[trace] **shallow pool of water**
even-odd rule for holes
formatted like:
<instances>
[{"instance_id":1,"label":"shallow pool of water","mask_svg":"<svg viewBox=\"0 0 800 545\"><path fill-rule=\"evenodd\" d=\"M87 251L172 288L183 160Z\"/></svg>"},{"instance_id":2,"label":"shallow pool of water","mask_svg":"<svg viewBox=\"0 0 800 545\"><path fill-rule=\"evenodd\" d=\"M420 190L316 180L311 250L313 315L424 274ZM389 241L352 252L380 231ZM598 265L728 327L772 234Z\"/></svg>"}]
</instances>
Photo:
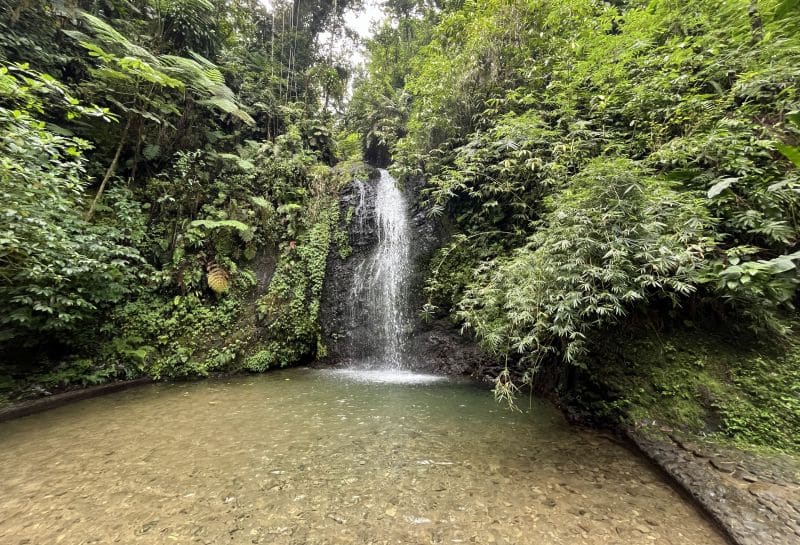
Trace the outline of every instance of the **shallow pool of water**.
<instances>
[{"instance_id":1,"label":"shallow pool of water","mask_svg":"<svg viewBox=\"0 0 800 545\"><path fill-rule=\"evenodd\" d=\"M470 383L443 381L400 384L385 380L370 381L330 371L294 370L228 380L148 386L0 424L0 544L169 543L244 544L364 544L493 543L550 545L555 543L712 545L725 543L705 519L639 457L603 435L571 428L550 405L536 400L523 414L496 405L489 392Z\"/></svg>"}]
</instances>

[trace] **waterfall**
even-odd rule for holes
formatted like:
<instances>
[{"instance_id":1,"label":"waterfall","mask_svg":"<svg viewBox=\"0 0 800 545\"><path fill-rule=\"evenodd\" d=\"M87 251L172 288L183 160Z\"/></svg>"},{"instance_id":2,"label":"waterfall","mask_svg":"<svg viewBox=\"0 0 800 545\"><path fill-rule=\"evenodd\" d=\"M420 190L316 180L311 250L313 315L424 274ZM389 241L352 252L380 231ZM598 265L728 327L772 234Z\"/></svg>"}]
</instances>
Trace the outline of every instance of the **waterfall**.
<instances>
[{"instance_id":1,"label":"waterfall","mask_svg":"<svg viewBox=\"0 0 800 545\"><path fill-rule=\"evenodd\" d=\"M365 322L368 338L359 340L358 347L351 350L351 356L356 359L367 360L374 366L382 368L403 369L403 344L409 331L409 322L407 310L408 280L410 272L410 239L408 209L405 197L392 176L385 170L380 170L380 178L374 192L374 220L378 238L376 246L363 261L356 266L350 296L350 323ZM355 233L360 236L367 230L371 216L368 204L371 188L364 182L357 182L358 200L354 213Z\"/></svg>"}]
</instances>

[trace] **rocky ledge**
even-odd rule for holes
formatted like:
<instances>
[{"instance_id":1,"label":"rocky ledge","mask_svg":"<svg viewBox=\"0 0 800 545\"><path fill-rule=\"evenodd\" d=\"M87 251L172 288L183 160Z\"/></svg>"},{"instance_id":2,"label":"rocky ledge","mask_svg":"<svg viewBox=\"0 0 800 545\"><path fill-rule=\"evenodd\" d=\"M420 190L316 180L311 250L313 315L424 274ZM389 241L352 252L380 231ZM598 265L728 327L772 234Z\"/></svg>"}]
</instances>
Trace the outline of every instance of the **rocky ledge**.
<instances>
[{"instance_id":1,"label":"rocky ledge","mask_svg":"<svg viewBox=\"0 0 800 545\"><path fill-rule=\"evenodd\" d=\"M647 456L653 460L699 503L737 545L797 545L800 541L800 460L787 456L747 452L718 445L713 443L650 427L640 427L627 430L627 435Z\"/></svg>"}]
</instances>

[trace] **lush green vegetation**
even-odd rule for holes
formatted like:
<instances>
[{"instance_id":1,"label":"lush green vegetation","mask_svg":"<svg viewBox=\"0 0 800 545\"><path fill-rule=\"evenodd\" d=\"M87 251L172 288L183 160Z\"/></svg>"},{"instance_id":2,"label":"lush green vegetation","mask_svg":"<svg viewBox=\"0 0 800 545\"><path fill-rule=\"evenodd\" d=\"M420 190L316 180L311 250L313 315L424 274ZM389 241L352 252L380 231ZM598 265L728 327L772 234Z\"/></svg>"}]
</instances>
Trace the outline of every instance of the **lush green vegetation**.
<instances>
[{"instance_id":1,"label":"lush green vegetation","mask_svg":"<svg viewBox=\"0 0 800 545\"><path fill-rule=\"evenodd\" d=\"M787 345L770 346L749 335L745 341L736 338L725 328L708 326L656 332L635 327L609 335L597 335L594 340L592 355L576 386L568 395L585 418L603 423L627 420L633 425L658 430L678 430L725 439L745 447L763 447L798 452L800 448L796 431L800 422L800 350L795 339Z\"/></svg>"},{"instance_id":2,"label":"lush green vegetation","mask_svg":"<svg viewBox=\"0 0 800 545\"><path fill-rule=\"evenodd\" d=\"M558 374L563 396L596 415L634 422L649 418L754 444L797 450L800 421L795 333L800 227L800 4L795 0L674 1L670 0L392 0L385 2L387 18L366 45L368 62L347 92L351 66L330 37L346 35L343 14L358 1L278 0L269 9L255 0L0 1L0 195L5 203L0 228L0 394L131 376L185 377L238 369L261 371L325 354L319 338L319 312L327 257L332 246L345 252L337 196L354 167L335 166L342 159L392 165L401 179L425 177L424 205L453 235L430 262L423 316L450 317L507 365L496 384L499 397L510 397L521 381L533 384Z\"/></svg>"},{"instance_id":3,"label":"lush green vegetation","mask_svg":"<svg viewBox=\"0 0 800 545\"><path fill-rule=\"evenodd\" d=\"M349 70L338 53L322 45L321 33L341 35L344 11L354 2L297 1L272 3L271 11L256 1L199 0L76 2L25 1L0 2L0 190L4 209L0 223L0 396L10 397L73 384L82 385L145 374L157 377L202 376L210 372L242 368L261 370L313 357L317 351L319 301L329 243L338 219L338 187L349 180L334 167L339 154L333 136Z\"/></svg>"},{"instance_id":4,"label":"lush green vegetation","mask_svg":"<svg viewBox=\"0 0 800 545\"><path fill-rule=\"evenodd\" d=\"M666 338L695 321L720 320L733 332L747 332L790 353L798 282L798 185L800 181L800 4L791 0L732 0L725 2L550 0L467 0L432 6L425 3L395 3L392 17L371 42L369 72L356 87L348 125L361 136L367 155L393 157L395 173L405 177L425 176L430 214L449 218L455 234L431 264L425 315L449 315L507 364L496 391L502 398L515 392L517 378L534 383L543 369L561 368L568 377L581 376L583 393L594 387L607 402L626 407L615 416L634 420L658 404L624 388L654 387L658 367L652 358L622 358L602 366L605 374L640 377L620 389L598 377L600 345L628 342L623 332L635 327L652 351L669 351L654 331ZM751 442L797 449L791 437L800 431L800 408L780 401L797 396L796 358L761 356L757 349L734 348L727 368L717 357L722 434ZM704 376L702 370L683 368L693 379L671 383L701 411L693 384ZM759 407L774 420L769 426L745 407ZM698 420L673 414L672 421L698 429ZM777 386L749 392L759 381ZM575 394L575 380L562 381Z\"/></svg>"}]
</instances>

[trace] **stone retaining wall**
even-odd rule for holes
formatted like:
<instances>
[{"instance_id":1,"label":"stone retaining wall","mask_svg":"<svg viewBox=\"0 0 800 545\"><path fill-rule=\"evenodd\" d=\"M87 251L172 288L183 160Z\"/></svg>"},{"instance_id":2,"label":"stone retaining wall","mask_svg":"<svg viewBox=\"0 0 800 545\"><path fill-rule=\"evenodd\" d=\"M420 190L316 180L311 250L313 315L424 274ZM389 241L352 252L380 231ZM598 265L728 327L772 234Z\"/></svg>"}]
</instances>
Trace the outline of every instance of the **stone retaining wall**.
<instances>
[{"instance_id":1,"label":"stone retaining wall","mask_svg":"<svg viewBox=\"0 0 800 545\"><path fill-rule=\"evenodd\" d=\"M115 382L61 393L41 398L21 402L5 408L0 408L0 422L26 416L58 407L78 400L96 397L116 392L137 386L152 383L152 378L140 378L135 380Z\"/></svg>"}]
</instances>

